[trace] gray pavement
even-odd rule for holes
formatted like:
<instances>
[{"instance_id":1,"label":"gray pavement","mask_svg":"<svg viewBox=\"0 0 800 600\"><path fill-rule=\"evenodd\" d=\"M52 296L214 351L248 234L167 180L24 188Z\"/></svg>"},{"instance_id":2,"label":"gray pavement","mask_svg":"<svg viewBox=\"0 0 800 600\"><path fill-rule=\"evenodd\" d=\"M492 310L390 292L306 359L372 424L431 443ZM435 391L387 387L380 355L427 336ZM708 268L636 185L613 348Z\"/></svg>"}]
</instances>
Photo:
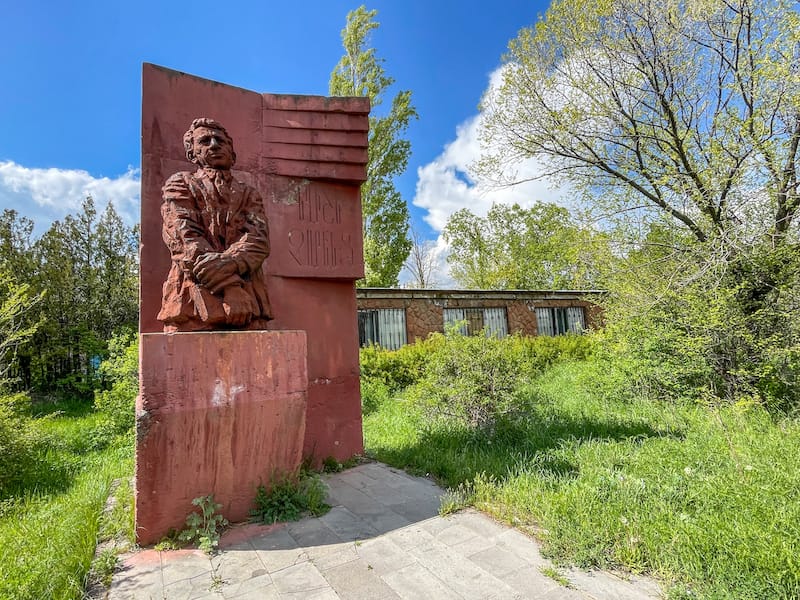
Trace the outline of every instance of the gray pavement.
<instances>
[{"instance_id":1,"label":"gray pavement","mask_svg":"<svg viewBox=\"0 0 800 600\"><path fill-rule=\"evenodd\" d=\"M561 582L550 576L557 570L541 555L536 541L471 509L445 517L437 515L443 491L427 479L415 477L379 463L369 463L326 477L332 509L323 517L270 526L250 524L231 528L223 535L218 553L210 557L197 550L159 551L148 549L124 556L108 592L109 600L280 599L436 600L441 599L642 600L660 598L660 590L653 581L636 577L624 578L600 571L560 570Z\"/></svg>"}]
</instances>

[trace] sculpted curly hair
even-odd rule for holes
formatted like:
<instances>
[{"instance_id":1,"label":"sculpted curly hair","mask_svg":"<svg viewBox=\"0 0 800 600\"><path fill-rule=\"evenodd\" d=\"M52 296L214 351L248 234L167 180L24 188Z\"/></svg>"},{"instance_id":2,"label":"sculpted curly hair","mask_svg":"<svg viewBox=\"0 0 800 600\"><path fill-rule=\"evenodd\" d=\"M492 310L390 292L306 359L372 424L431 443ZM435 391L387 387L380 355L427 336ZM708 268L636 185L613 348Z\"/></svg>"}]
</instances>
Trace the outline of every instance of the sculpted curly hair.
<instances>
[{"instance_id":1,"label":"sculpted curly hair","mask_svg":"<svg viewBox=\"0 0 800 600\"><path fill-rule=\"evenodd\" d=\"M215 120L207 117L193 119L189 129L183 134L183 143L187 159L191 162L195 162L193 150L194 134L195 130L202 127L218 131L223 134L231 146L233 160L235 164L236 155L233 149L233 140L222 124Z\"/></svg>"}]
</instances>

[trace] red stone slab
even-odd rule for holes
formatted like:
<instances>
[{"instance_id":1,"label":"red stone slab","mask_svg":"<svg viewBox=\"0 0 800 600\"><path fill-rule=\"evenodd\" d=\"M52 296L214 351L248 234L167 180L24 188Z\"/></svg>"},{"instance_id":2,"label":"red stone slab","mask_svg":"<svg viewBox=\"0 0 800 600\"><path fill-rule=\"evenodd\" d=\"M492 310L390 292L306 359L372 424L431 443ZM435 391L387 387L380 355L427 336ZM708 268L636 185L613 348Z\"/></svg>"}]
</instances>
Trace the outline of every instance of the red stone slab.
<instances>
[{"instance_id":1,"label":"red stone slab","mask_svg":"<svg viewBox=\"0 0 800 600\"><path fill-rule=\"evenodd\" d=\"M142 335L140 344L141 388L137 404L136 506L136 530L139 544L158 542L171 528L183 529L187 514L193 510L192 499L213 493L215 501L223 505L222 514L233 522L246 520L259 484L269 484L274 474L293 472L302 462L307 400L306 336L303 331L208 332Z\"/></svg>"},{"instance_id":2,"label":"red stone slab","mask_svg":"<svg viewBox=\"0 0 800 600\"><path fill-rule=\"evenodd\" d=\"M261 94L152 65L143 65L142 144L142 195L140 283L140 333L162 332L162 325L156 318L161 305L162 285L170 267L170 255L161 238L161 187L172 173L195 168L185 158L181 137L195 117L206 116L219 120L233 137L237 160L233 174L259 190L264 201L272 248L264 267L275 320L269 323L270 330L295 329L307 332L309 405L303 450L318 463L329 455L341 460L363 451L358 380L358 343L354 281L364 276L359 184L367 177L364 163L315 160L336 157L330 147L340 147L342 160L364 160L367 141L369 102L367 98L328 98L317 96ZM307 145L290 159L269 154L283 145ZM317 144L326 149L313 150Z\"/></svg>"}]
</instances>

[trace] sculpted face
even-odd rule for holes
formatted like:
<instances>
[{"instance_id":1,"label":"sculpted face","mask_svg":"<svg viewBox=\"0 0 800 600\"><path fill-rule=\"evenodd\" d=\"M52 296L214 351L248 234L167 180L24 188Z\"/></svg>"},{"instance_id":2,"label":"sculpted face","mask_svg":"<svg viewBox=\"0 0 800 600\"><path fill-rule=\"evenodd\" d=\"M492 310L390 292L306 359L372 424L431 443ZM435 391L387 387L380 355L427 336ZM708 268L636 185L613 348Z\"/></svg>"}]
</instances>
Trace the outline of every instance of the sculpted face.
<instances>
[{"instance_id":1,"label":"sculpted face","mask_svg":"<svg viewBox=\"0 0 800 600\"><path fill-rule=\"evenodd\" d=\"M194 130L193 139L193 152L195 160L200 166L206 166L218 169L230 169L233 165L234 161L234 157L232 145L230 141L221 131L205 127L200 127Z\"/></svg>"}]
</instances>

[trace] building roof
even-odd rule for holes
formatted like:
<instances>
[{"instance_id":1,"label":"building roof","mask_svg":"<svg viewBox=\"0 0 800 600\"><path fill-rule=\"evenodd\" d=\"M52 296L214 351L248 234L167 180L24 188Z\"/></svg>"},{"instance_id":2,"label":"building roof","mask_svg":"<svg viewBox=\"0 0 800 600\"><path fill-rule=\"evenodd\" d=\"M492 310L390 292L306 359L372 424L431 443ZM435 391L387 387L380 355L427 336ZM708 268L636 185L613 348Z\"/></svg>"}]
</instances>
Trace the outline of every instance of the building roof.
<instances>
[{"instance_id":1,"label":"building roof","mask_svg":"<svg viewBox=\"0 0 800 600\"><path fill-rule=\"evenodd\" d=\"M589 296L606 294L606 290L471 290L437 289L387 288L363 288L356 288L356 296L360 299L481 299L504 300L572 300Z\"/></svg>"}]
</instances>

